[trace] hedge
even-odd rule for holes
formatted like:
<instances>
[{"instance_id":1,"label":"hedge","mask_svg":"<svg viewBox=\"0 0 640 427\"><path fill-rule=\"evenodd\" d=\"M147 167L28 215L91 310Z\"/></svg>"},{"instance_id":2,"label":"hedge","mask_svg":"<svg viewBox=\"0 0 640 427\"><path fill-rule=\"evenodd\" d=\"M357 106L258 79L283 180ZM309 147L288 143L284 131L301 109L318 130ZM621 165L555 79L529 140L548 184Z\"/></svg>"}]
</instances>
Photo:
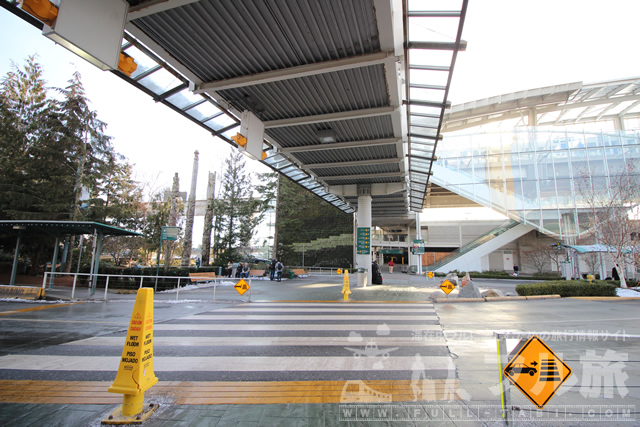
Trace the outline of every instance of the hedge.
<instances>
[{"instance_id":1,"label":"hedge","mask_svg":"<svg viewBox=\"0 0 640 427\"><path fill-rule=\"evenodd\" d=\"M612 297L617 295L616 291L617 287L611 284L594 282L590 283L587 281L579 281L551 281L538 283L522 284L516 286L516 292L521 296L546 295L559 295L563 297L598 296Z\"/></svg>"}]
</instances>

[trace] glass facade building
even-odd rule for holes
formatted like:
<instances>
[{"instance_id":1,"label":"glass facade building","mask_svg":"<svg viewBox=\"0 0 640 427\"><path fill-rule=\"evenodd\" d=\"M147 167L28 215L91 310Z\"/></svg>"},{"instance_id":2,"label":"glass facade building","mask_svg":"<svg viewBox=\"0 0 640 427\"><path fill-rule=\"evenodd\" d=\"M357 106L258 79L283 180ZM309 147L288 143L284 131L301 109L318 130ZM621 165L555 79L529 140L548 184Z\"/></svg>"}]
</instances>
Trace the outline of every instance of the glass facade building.
<instances>
[{"instance_id":1,"label":"glass facade building","mask_svg":"<svg viewBox=\"0 0 640 427\"><path fill-rule=\"evenodd\" d=\"M638 174L640 170L637 166L640 159L640 133L615 131L607 132L581 132L533 127L522 127L507 131L448 134L444 142L438 146L438 158L434 165L432 179L434 183L477 203L493 209L519 222L530 225L545 234L566 240L573 240L580 237L589 230L591 222L583 199L590 191L580 191L580 185L592 185L595 193L608 192L611 187L611 178L619 175L627 164L636 164L633 173Z\"/></svg>"}]
</instances>

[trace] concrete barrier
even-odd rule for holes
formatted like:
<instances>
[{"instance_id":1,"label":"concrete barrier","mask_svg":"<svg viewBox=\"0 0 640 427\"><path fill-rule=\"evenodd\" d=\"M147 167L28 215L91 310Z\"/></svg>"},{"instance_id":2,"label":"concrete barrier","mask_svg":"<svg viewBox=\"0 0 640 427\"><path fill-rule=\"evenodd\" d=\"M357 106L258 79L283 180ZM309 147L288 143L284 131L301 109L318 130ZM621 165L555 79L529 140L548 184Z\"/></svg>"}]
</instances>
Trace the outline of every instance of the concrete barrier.
<instances>
[{"instance_id":1,"label":"concrete barrier","mask_svg":"<svg viewBox=\"0 0 640 427\"><path fill-rule=\"evenodd\" d=\"M38 287L16 286L0 285L0 298L11 298L28 299L35 300L44 299L45 295L45 289Z\"/></svg>"}]
</instances>

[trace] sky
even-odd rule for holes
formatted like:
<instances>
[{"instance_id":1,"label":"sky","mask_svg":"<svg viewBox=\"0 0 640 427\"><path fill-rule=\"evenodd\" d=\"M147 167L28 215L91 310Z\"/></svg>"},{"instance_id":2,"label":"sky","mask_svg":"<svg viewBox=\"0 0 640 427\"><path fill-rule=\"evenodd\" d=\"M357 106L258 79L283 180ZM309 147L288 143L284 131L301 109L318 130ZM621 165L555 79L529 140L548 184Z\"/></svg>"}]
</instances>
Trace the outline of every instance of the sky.
<instances>
[{"instance_id":1,"label":"sky","mask_svg":"<svg viewBox=\"0 0 640 427\"><path fill-rule=\"evenodd\" d=\"M580 0L470 0L462 38L468 42L467 51L458 53L449 96L452 105L521 90L580 81L587 83L640 76L640 26L637 22L640 12L640 0L610 0L605 3ZM20 66L28 55L37 53L50 86L63 87L74 71L80 72L88 96L100 119L108 124L107 134L112 135L115 149L126 156L134 166L137 180L149 183L149 188L156 189L170 186L174 173L179 172L181 191L190 191L194 150L200 153L197 199L205 199L207 172L217 171L219 177L231 146L161 104L157 104L148 96L109 72L103 72L42 36L40 31L0 8L0 76L5 76L13 60ZM259 163L248 160L249 170L269 171Z\"/></svg>"}]
</instances>

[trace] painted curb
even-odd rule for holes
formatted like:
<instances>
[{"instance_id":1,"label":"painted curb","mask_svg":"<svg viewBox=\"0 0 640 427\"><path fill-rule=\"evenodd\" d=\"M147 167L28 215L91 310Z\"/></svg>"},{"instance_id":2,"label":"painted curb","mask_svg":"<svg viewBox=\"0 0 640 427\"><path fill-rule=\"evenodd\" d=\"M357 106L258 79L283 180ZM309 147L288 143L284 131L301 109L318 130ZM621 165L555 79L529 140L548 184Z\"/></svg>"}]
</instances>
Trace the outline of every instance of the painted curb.
<instances>
[{"instance_id":1,"label":"painted curb","mask_svg":"<svg viewBox=\"0 0 640 427\"><path fill-rule=\"evenodd\" d=\"M489 302L512 301L534 300L551 299L557 299L562 297L559 295L540 295L536 296L523 296L501 297L468 298L438 298L432 301L435 303L457 303L480 302ZM629 299L635 299L634 297Z\"/></svg>"}]
</instances>

